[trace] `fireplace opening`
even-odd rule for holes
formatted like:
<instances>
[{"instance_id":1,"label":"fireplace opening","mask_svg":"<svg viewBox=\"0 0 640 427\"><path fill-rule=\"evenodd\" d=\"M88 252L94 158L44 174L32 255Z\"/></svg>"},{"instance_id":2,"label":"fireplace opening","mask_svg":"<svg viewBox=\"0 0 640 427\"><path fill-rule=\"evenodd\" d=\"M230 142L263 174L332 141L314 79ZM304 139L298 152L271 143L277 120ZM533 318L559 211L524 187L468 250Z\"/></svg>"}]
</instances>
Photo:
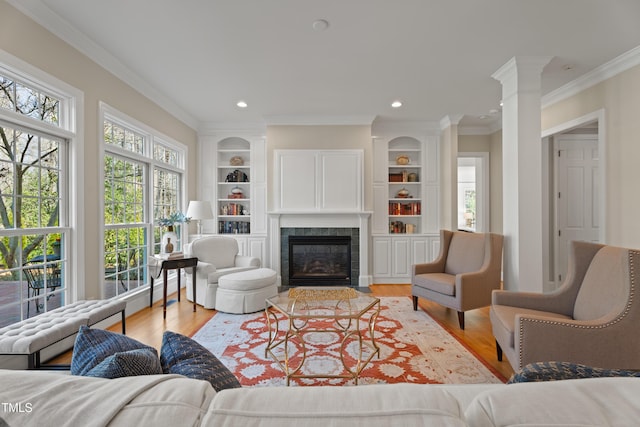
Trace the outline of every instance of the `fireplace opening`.
<instances>
[{"instance_id":1,"label":"fireplace opening","mask_svg":"<svg viewBox=\"0 0 640 427\"><path fill-rule=\"evenodd\" d=\"M289 283L294 286L309 285L335 285L346 286L350 285L351 277L351 236L289 236Z\"/></svg>"}]
</instances>

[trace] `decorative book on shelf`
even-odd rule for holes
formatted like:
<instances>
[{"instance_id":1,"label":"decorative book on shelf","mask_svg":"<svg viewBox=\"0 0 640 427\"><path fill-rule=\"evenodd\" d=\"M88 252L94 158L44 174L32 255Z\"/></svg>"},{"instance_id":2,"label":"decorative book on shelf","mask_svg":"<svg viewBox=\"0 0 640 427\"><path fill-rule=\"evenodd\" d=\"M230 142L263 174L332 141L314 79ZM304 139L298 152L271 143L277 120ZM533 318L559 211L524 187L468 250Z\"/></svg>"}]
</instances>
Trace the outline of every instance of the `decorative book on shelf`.
<instances>
[{"instance_id":1,"label":"decorative book on shelf","mask_svg":"<svg viewBox=\"0 0 640 427\"><path fill-rule=\"evenodd\" d=\"M230 216L237 216L246 215L247 213L246 207L244 205L237 203L230 203L222 206L221 205L220 212L221 215Z\"/></svg>"},{"instance_id":2,"label":"decorative book on shelf","mask_svg":"<svg viewBox=\"0 0 640 427\"><path fill-rule=\"evenodd\" d=\"M389 224L389 234L412 234L416 232L418 228L414 224L410 223L405 224L404 222L400 221L391 221Z\"/></svg>"},{"instance_id":3,"label":"decorative book on shelf","mask_svg":"<svg viewBox=\"0 0 640 427\"><path fill-rule=\"evenodd\" d=\"M408 203L398 202L389 202L389 215L395 215L393 216L404 215L421 215L421 202L412 202Z\"/></svg>"},{"instance_id":4,"label":"decorative book on shelf","mask_svg":"<svg viewBox=\"0 0 640 427\"><path fill-rule=\"evenodd\" d=\"M246 221L218 221L218 234L250 234L250 223Z\"/></svg>"}]
</instances>

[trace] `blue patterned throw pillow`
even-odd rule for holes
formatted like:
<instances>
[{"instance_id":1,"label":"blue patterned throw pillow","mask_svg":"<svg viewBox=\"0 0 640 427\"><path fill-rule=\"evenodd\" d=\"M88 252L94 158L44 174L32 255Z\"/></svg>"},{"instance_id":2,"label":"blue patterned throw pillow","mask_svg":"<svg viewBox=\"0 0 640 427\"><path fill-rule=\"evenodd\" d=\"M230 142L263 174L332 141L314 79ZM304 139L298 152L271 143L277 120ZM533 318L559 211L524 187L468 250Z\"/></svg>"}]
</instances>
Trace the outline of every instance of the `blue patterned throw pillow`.
<instances>
[{"instance_id":1,"label":"blue patterned throw pillow","mask_svg":"<svg viewBox=\"0 0 640 427\"><path fill-rule=\"evenodd\" d=\"M589 378L612 377L640 377L640 371L636 371L617 369L607 369L567 362L548 361L550 362L540 362L530 363L517 372L515 372L509 380L508 384L516 383L550 381Z\"/></svg>"},{"instance_id":2,"label":"blue patterned throw pillow","mask_svg":"<svg viewBox=\"0 0 640 427\"><path fill-rule=\"evenodd\" d=\"M180 334L169 331L164 331L160 358L162 369L165 374L179 374L191 378L208 381L212 384L213 388L217 391L230 388L239 388L242 386L230 370L223 364L207 349L192 339Z\"/></svg>"},{"instance_id":3,"label":"blue patterned throw pillow","mask_svg":"<svg viewBox=\"0 0 640 427\"><path fill-rule=\"evenodd\" d=\"M145 349L157 355L156 349L126 336L121 334L105 330L89 328L85 326L81 326L75 341L72 357L71 368L71 374L84 376L106 359L114 354L134 350Z\"/></svg>"},{"instance_id":4,"label":"blue patterned throw pillow","mask_svg":"<svg viewBox=\"0 0 640 427\"><path fill-rule=\"evenodd\" d=\"M86 376L106 378L111 379L131 376L148 375L163 374L162 368L157 353L154 349L141 348L141 349L119 352L107 357L100 363L86 373Z\"/></svg>"}]
</instances>

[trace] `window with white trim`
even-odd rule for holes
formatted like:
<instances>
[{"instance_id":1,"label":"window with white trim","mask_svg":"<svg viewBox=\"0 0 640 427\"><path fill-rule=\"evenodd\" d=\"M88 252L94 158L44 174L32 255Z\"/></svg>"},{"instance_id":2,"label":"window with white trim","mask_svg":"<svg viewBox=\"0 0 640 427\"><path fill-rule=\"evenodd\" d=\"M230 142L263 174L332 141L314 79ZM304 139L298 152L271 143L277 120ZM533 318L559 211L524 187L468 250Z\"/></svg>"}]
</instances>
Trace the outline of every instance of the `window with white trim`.
<instances>
[{"instance_id":1,"label":"window with white trim","mask_svg":"<svg viewBox=\"0 0 640 427\"><path fill-rule=\"evenodd\" d=\"M107 298L133 291L148 284L147 271L147 260L149 255L160 253L163 229L157 224L160 219L183 210L185 148L178 143L173 143L153 130L105 106L103 114L104 136L104 277L103 295ZM180 225L175 231L179 236L183 235ZM176 247L180 248L182 244L179 237Z\"/></svg>"},{"instance_id":2,"label":"window with white trim","mask_svg":"<svg viewBox=\"0 0 640 427\"><path fill-rule=\"evenodd\" d=\"M28 318L64 305L69 296L70 287L66 270L70 241L67 215L69 202L67 186L68 182L68 133L63 127L62 116L69 116L70 98L56 94L57 90L33 82L29 76L12 75L0 67L0 108L0 327Z\"/></svg>"}]
</instances>

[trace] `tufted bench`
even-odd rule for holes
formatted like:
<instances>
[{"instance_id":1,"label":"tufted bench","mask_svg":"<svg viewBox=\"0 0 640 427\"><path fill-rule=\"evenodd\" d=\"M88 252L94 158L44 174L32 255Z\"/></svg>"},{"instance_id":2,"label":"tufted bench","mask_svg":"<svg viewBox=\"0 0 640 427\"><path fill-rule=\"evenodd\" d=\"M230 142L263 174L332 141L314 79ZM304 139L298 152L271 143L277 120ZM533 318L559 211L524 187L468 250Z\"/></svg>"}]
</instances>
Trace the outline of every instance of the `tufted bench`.
<instances>
[{"instance_id":1,"label":"tufted bench","mask_svg":"<svg viewBox=\"0 0 640 427\"><path fill-rule=\"evenodd\" d=\"M216 300L215 309L219 311L236 314L250 313L259 311L265 309L265 299L278 294L277 279L277 273L273 270L266 268L260 268L229 274L222 276L218 279L218 288L216 292Z\"/></svg>"},{"instance_id":2,"label":"tufted bench","mask_svg":"<svg viewBox=\"0 0 640 427\"><path fill-rule=\"evenodd\" d=\"M42 367L40 360L40 351L47 347L75 334L82 325L91 326L121 312L122 318L122 333L125 334L125 315L126 301L116 300L88 300L84 301L78 301L7 326L0 329L0 355L28 355L28 369L38 369Z\"/></svg>"}]
</instances>

